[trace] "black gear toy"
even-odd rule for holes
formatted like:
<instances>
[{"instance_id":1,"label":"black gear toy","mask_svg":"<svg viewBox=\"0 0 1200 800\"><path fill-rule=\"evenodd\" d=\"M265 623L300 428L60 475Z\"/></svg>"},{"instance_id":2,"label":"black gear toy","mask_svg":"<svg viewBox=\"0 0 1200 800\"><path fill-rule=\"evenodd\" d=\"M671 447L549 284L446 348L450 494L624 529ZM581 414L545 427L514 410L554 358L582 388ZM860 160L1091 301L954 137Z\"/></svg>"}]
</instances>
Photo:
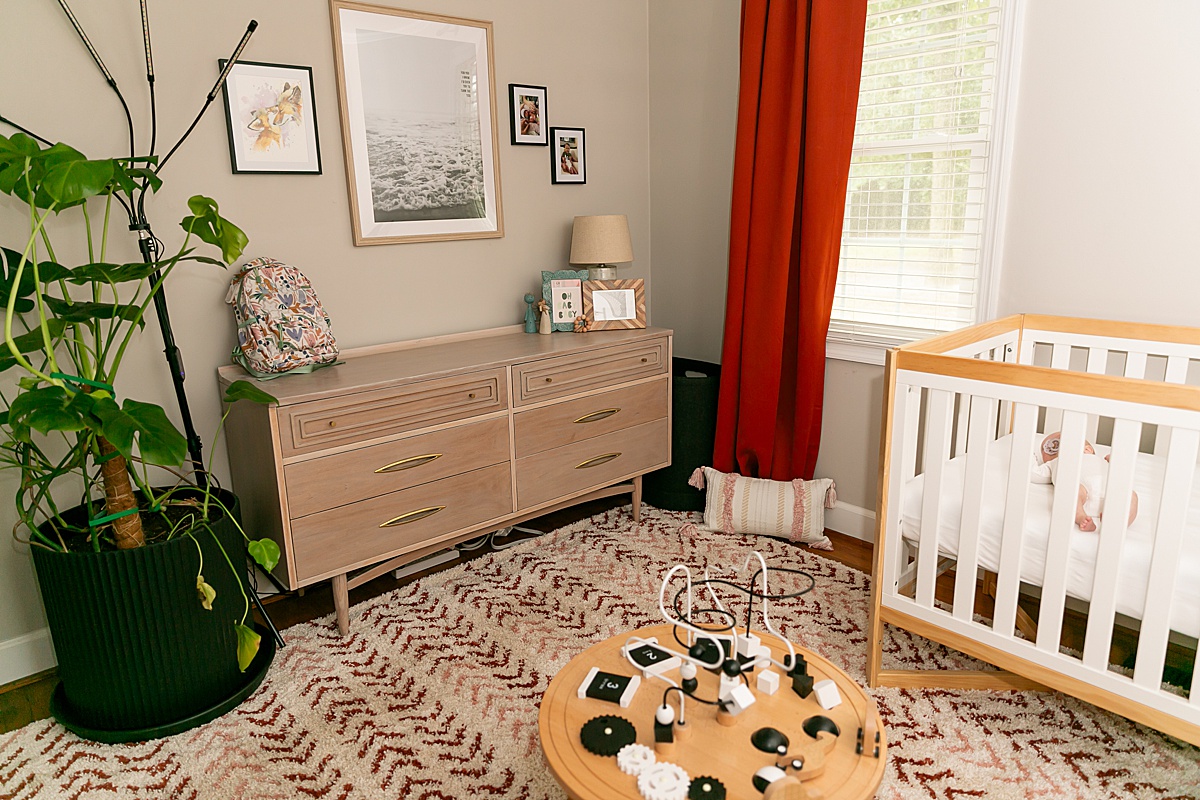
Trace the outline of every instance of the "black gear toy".
<instances>
[{"instance_id":1,"label":"black gear toy","mask_svg":"<svg viewBox=\"0 0 1200 800\"><path fill-rule=\"evenodd\" d=\"M582 743L586 750L600 756L615 756L621 748L636 741L636 728L623 717L611 715L603 715L592 719L583 726L580 734Z\"/></svg>"},{"instance_id":2,"label":"black gear toy","mask_svg":"<svg viewBox=\"0 0 1200 800\"><path fill-rule=\"evenodd\" d=\"M691 781L687 797L691 800L726 800L726 789L720 781L712 777L702 776L696 778Z\"/></svg>"}]
</instances>

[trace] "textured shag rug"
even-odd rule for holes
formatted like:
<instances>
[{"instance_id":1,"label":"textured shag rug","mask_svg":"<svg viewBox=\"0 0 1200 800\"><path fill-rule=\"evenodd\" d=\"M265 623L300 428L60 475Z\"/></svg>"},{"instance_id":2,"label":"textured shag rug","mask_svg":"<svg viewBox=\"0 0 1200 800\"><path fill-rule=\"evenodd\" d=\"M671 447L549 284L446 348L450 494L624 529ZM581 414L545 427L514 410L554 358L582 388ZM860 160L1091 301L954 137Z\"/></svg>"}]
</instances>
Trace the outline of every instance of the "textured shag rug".
<instances>
[{"instance_id":1,"label":"textured shag rug","mask_svg":"<svg viewBox=\"0 0 1200 800\"><path fill-rule=\"evenodd\" d=\"M562 798L542 758L537 733L538 703L551 678L572 656L593 642L654 621L660 577L675 563L726 571L758 547L773 565L807 568L816 578L816 590L798 599L771 604L784 634L831 659L857 680L864 680L869 577L783 541L707 533L683 536L678 529L695 516L649 509L636 526L623 508L432 576L351 609L351 635L341 639L329 619L291 628L263 686L237 710L201 728L167 739L133 745L107 746L84 742L49 720L0 737L0 798L388 798ZM1063 695L1033 692L919 691L873 690L888 730L890 758L878 798L1195 798L1200 788L1200 750ZM978 667L970 660L907 634L889 631L887 663Z\"/></svg>"}]
</instances>

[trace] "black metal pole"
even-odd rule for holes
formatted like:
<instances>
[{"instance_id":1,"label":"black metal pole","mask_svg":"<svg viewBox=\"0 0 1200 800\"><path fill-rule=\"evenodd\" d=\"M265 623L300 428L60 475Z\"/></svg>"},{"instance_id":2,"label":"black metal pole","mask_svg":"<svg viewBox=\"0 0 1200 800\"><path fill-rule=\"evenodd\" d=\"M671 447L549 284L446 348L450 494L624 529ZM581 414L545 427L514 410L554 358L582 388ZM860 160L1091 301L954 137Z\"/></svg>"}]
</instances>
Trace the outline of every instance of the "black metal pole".
<instances>
[{"instance_id":1,"label":"black metal pole","mask_svg":"<svg viewBox=\"0 0 1200 800\"><path fill-rule=\"evenodd\" d=\"M169 368L180 412L190 458L193 463L194 477L197 486L204 489L208 482L202 455L202 443L194 427L184 385L186 375L180 352L175 342L167 304L164 284L160 286L154 298L154 304L165 347L164 352ZM151 265L157 263L157 243L148 223L132 223L129 228L138 234L138 244L144 263ZM155 270L151 277L151 285L159 284L162 272Z\"/></svg>"}]
</instances>

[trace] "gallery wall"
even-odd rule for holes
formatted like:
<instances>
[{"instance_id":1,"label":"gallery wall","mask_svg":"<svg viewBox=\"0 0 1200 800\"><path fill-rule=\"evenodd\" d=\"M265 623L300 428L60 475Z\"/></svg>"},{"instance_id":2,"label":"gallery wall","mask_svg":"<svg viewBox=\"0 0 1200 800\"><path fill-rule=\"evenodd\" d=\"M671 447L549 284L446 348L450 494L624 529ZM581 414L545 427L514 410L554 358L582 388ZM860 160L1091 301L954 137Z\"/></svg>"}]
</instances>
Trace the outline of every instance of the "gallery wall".
<instances>
[{"instance_id":1,"label":"gallery wall","mask_svg":"<svg viewBox=\"0 0 1200 800\"><path fill-rule=\"evenodd\" d=\"M220 99L164 173L166 187L148 204L151 222L168 247L176 246L187 196L206 193L250 236L247 258L265 254L302 268L318 290L342 348L515 324L523 320L525 292L540 291L540 270L566 268L573 215L620 213L628 215L636 262L621 268L621 277L651 277L647 0L403 0L399 7L493 22L504 238L354 248L352 243L328 7L326 0L213 0L185 3L150 0L160 123L160 152L187 127L216 77L218 59L227 57L251 18L260 24L243 58L313 67L323 175L231 175L225 122ZM0 48L0 112L52 140L65 140L92 156L119 154L127 147L120 107L55 3L19 2L0 7L0 25L10 39L33 46ZM223 444L212 445L220 405L214 370L227 362L234 342L232 317L223 300L230 275L202 266L173 275L167 287L175 334L187 367L189 397L199 433L214 455L214 473L226 482L229 474ZM0 683L44 667L49 646L26 547L5 539L0 550ZM549 124L587 129L587 185L551 185L549 148L509 145L507 90L508 82L547 86ZM138 4L120 0L96 0L72 6L130 102L139 131L149 130ZM127 359L117 390L123 396L175 406L155 324ZM0 236L7 246L21 233L24 218L7 198L0 200ZM131 237L116 223L110 260L137 258ZM0 502L0 530L8 531L14 522L10 499ZM15 475L0 473L0 498L12 497Z\"/></svg>"}]
</instances>

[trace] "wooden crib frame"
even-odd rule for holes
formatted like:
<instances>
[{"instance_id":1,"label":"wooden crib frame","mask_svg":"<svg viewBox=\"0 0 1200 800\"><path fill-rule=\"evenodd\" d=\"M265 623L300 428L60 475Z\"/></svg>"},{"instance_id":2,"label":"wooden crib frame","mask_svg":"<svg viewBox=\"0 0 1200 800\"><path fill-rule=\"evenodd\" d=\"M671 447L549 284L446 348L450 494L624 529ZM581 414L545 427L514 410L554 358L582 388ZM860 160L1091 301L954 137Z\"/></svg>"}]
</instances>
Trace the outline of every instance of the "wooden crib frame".
<instances>
[{"instance_id":1,"label":"wooden crib frame","mask_svg":"<svg viewBox=\"0 0 1200 800\"><path fill-rule=\"evenodd\" d=\"M1187 698L1160 688L1169 640L1179 638L1168 626L1190 488L1200 449L1200 386L1187 385L1189 368L1200 367L1200 329L1034 315L1016 315L894 349L888 353L879 470L879 489L868 652L868 679L872 686L978 689L1053 688L1200 746L1200 665L1195 666ZM1165 455L1167 464L1157 519L1147 593L1132 676L1108 669L1116 610L1112 592L1094 590L1087 608L1085 641L1081 655L1059 652L1067 591L1067 554L1074 521L1074 503L1084 437L1095 443L1098 429L1111 440L1112 458L1106 514L1101 529L1093 588L1111 586L1118 573L1136 451ZM1054 429L1063 431L1058 484L1072 490L1055 490L1036 628L1019 607L1022 526L1028 492L1012 490L1029 484L1028 460L1012 457L997 572L983 573L977 555L986 452L1006 434L1015 452L1033 453L1039 435ZM967 454L958 558L948 558L937 549L940 491L923 493L921 530L915 548L903 540L900 529L902 485L922 469L925 487L941 486L943 468L950 457ZM883 624L895 625L999 667L1001 671L901 670L883 668ZM991 621L977 619L976 596L981 587L992 589L996 604ZM953 567L953 603L936 601L939 575L946 598ZM1195 639L1185 641L1194 658Z\"/></svg>"}]
</instances>

